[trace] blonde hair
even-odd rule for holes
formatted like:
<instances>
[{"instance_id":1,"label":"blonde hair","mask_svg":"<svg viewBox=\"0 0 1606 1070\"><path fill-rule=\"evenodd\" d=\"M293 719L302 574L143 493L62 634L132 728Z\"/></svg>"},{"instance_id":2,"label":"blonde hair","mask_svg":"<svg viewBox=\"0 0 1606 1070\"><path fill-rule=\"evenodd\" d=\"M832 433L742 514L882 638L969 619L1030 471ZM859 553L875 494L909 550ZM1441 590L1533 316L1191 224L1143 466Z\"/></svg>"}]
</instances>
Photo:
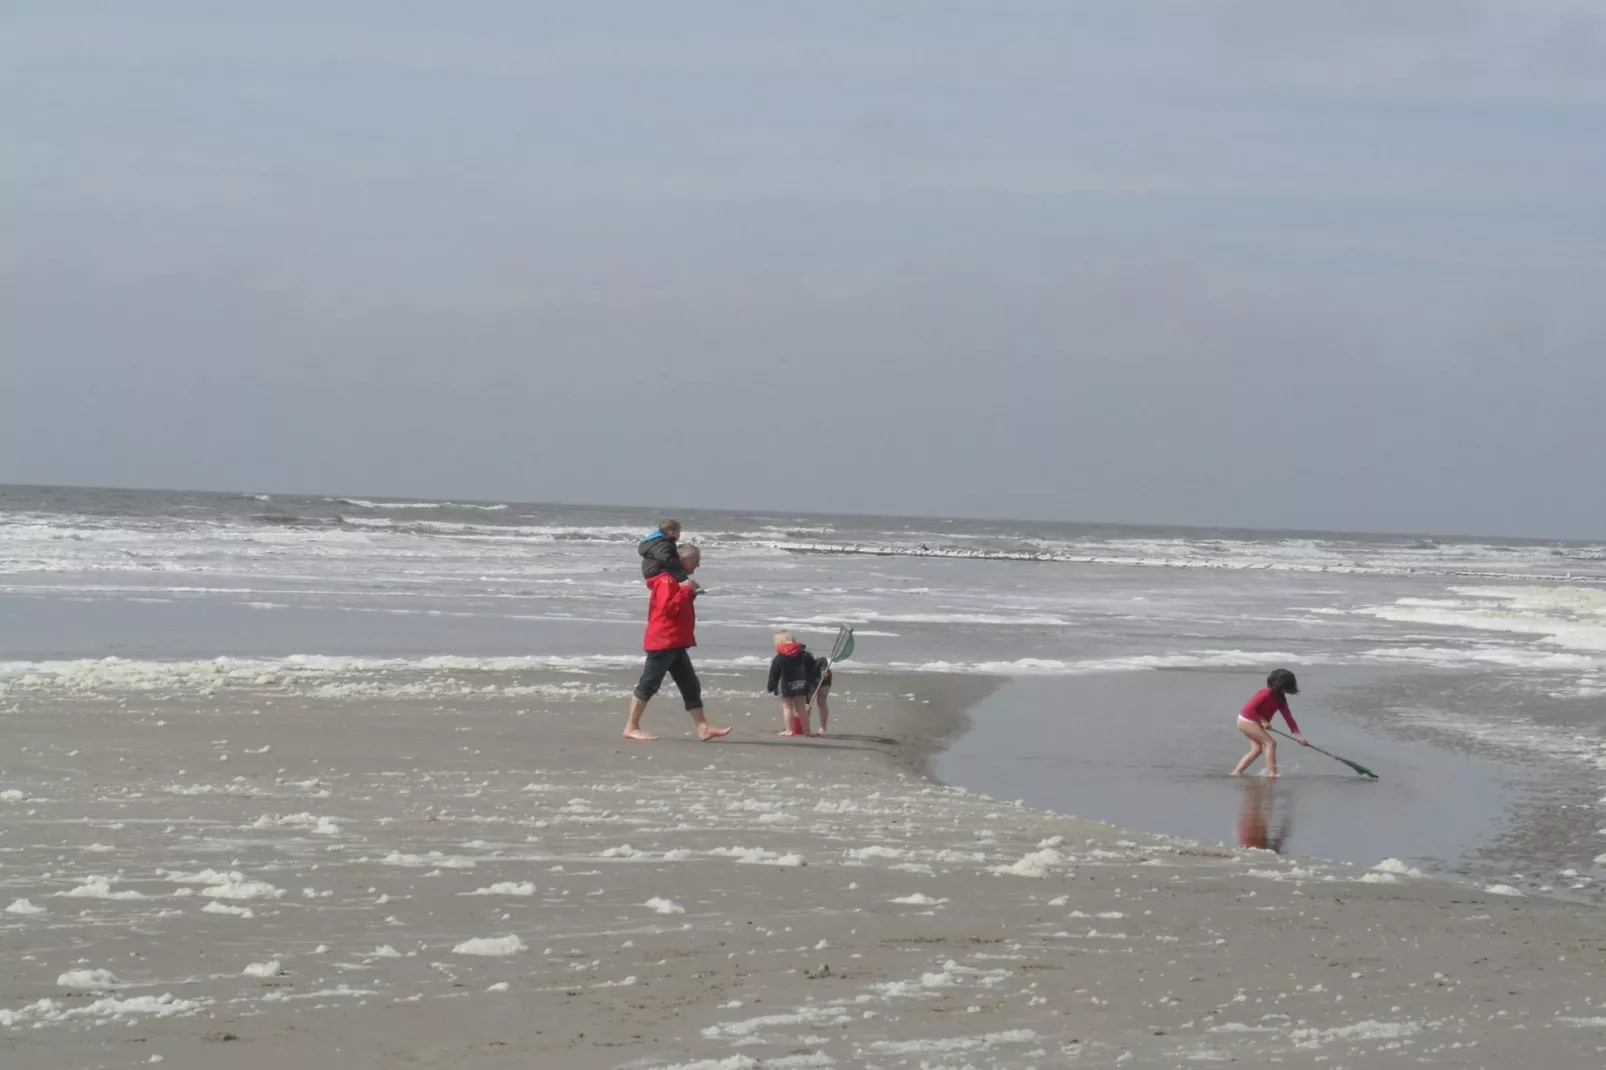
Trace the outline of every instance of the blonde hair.
<instances>
[{"instance_id":1,"label":"blonde hair","mask_svg":"<svg viewBox=\"0 0 1606 1070\"><path fill-rule=\"evenodd\" d=\"M778 645L795 642L791 632L785 629L779 629L774 632L772 636L774 643Z\"/></svg>"}]
</instances>

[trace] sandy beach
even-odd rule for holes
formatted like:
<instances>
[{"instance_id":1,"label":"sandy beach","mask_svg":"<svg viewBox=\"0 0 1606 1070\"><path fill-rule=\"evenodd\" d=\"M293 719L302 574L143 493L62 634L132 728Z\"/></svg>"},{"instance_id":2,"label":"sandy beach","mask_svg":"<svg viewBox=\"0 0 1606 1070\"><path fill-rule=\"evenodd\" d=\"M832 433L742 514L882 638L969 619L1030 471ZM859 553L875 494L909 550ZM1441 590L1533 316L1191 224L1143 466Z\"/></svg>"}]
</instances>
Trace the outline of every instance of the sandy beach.
<instances>
[{"instance_id":1,"label":"sandy beach","mask_svg":"<svg viewBox=\"0 0 1606 1070\"><path fill-rule=\"evenodd\" d=\"M13 689L2 716L9 758L1 790L0 1061L10 1070L79 1067L475 1066L728 1070L801 1067L1306 1066L1599 1067L1606 1052L1606 918L1597 909L1422 879L1401 866L1372 871L1135 834L942 787L922 771L997 681L935 674L861 677L835 699L837 737L783 742L753 674L710 674L710 715L737 727L722 743L695 744L676 702L659 699L647 715L662 742L635 746L618 739L627 677L593 673L458 673L451 693L372 699L364 681L280 676L153 693L100 686L82 695Z\"/></svg>"}]
</instances>

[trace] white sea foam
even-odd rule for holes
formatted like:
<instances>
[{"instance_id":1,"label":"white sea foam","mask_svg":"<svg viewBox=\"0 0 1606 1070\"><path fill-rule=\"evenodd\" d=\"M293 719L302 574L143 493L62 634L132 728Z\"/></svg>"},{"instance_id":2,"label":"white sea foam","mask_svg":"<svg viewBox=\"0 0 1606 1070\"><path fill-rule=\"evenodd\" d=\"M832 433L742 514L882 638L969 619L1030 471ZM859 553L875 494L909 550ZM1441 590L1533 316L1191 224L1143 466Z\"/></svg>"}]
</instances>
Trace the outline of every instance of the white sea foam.
<instances>
[{"instance_id":1,"label":"white sea foam","mask_svg":"<svg viewBox=\"0 0 1606 1070\"><path fill-rule=\"evenodd\" d=\"M473 891L461 894L472 896L505 896L524 897L533 896L536 891L535 884L528 882L499 882L489 886L480 888Z\"/></svg>"},{"instance_id":2,"label":"white sea foam","mask_svg":"<svg viewBox=\"0 0 1606 1070\"><path fill-rule=\"evenodd\" d=\"M110 971L103 969L79 969L65 972L58 977L56 982L60 987L93 991L118 989L125 986Z\"/></svg>"},{"instance_id":3,"label":"white sea foam","mask_svg":"<svg viewBox=\"0 0 1606 1070\"><path fill-rule=\"evenodd\" d=\"M724 847L711 849L708 853L715 856L731 858L742 864L773 865L783 867L798 867L806 864L800 856L794 853L779 853L764 848L748 847Z\"/></svg>"},{"instance_id":4,"label":"white sea foam","mask_svg":"<svg viewBox=\"0 0 1606 1070\"><path fill-rule=\"evenodd\" d=\"M214 900L207 903L202 909L204 913L236 917L244 919L249 919L255 916L253 911L247 907L235 907Z\"/></svg>"},{"instance_id":5,"label":"white sea foam","mask_svg":"<svg viewBox=\"0 0 1606 1070\"><path fill-rule=\"evenodd\" d=\"M112 900L138 900L148 898L143 894L134 890L113 891L113 886L119 879L115 877L92 876L85 879L84 883L67 891L58 893L60 897Z\"/></svg>"},{"instance_id":6,"label":"white sea foam","mask_svg":"<svg viewBox=\"0 0 1606 1070\"><path fill-rule=\"evenodd\" d=\"M317 816L304 812L299 814L285 815L262 815L250 827L257 829L286 828L306 830L318 835L337 836L341 833L340 827L328 816Z\"/></svg>"},{"instance_id":7,"label":"white sea foam","mask_svg":"<svg viewBox=\"0 0 1606 1070\"><path fill-rule=\"evenodd\" d=\"M1411 1021L1401 1022L1383 1022L1372 1020L1365 1020L1349 1025L1326 1029L1302 1028L1289 1031L1288 1036L1298 1048L1318 1048L1337 1041L1363 1041L1394 1040L1414 1036L1422 1030L1420 1024Z\"/></svg>"},{"instance_id":8,"label":"white sea foam","mask_svg":"<svg viewBox=\"0 0 1606 1070\"><path fill-rule=\"evenodd\" d=\"M276 959L257 963L249 963L242 971L242 975L250 977L263 978L270 978L279 976L284 972L280 961Z\"/></svg>"},{"instance_id":9,"label":"white sea foam","mask_svg":"<svg viewBox=\"0 0 1606 1070\"><path fill-rule=\"evenodd\" d=\"M645 906L660 914L685 914L685 909L673 901L665 898L653 897L646 901Z\"/></svg>"},{"instance_id":10,"label":"white sea foam","mask_svg":"<svg viewBox=\"0 0 1606 1070\"><path fill-rule=\"evenodd\" d=\"M46 914L47 910L34 904L25 898L20 898L13 901L6 909L6 913L21 916L29 916Z\"/></svg>"},{"instance_id":11,"label":"white sea foam","mask_svg":"<svg viewBox=\"0 0 1606 1070\"><path fill-rule=\"evenodd\" d=\"M487 957L504 957L527 951L528 947L517 934L496 938L479 938L469 939L453 947L453 954Z\"/></svg>"},{"instance_id":12,"label":"white sea foam","mask_svg":"<svg viewBox=\"0 0 1606 1070\"><path fill-rule=\"evenodd\" d=\"M1570 650L1606 652L1606 590L1573 586L1517 586L1509 587L1451 587L1458 599L1401 598L1391 605L1367 607L1357 611L1383 620L1539 636L1549 643ZM1589 666L1598 665L1598 659L1590 659Z\"/></svg>"},{"instance_id":13,"label":"white sea foam","mask_svg":"<svg viewBox=\"0 0 1606 1070\"><path fill-rule=\"evenodd\" d=\"M1059 851L1053 848L1046 848L1027 854L1012 864L994 867L993 872L997 874L1036 878L1046 878L1052 873L1054 868L1065 864L1067 860Z\"/></svg>"}]
</instances>

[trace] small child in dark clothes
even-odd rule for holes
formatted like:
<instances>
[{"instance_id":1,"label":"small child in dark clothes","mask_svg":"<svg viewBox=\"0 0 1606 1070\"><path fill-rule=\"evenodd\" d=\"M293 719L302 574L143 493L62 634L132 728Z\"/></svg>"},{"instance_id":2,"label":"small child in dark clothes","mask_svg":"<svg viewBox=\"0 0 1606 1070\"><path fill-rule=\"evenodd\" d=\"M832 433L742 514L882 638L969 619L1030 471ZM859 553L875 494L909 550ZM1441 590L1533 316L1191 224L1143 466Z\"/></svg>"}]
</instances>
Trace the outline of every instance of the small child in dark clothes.
<instances>
[{"instance_id":1,"label":"small child in dark clothes","mask_svg":"<svg viewBox=\"0 0 1606 1070\"><path fill-rule=\"evenodd\" d=\"M660 573L668 573L679 583L688 583L688 576L682 565L677 544L682 531L680 521L673 519L664 519L656 530L644 538L638 546L638 552L642 559L642 574L645 581Z\"/></svg>"},{"instance_id":2,"label":"small child in dark clothes","mask_svg":"<svg viewBox=\"0 0 1606 1070\"><path fill-rule=\"evenodd\" d=\"M793 725L801 725L801 734L809 735L809 700L820 680L818 664L815 658L785 630L774 633L775 656L771 663L767 691L781 698L782 735L797 735Z\"/></svg>"}]
</instances>

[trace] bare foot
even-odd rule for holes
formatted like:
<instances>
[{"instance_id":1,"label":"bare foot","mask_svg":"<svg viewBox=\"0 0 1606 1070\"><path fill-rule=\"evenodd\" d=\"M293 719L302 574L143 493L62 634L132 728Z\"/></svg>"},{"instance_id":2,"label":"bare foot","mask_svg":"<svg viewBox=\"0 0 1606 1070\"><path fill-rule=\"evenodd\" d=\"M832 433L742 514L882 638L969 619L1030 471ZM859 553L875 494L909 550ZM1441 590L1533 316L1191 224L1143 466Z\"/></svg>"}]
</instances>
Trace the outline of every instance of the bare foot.
<instances>
[{"instance_id":1,"label":"bare foot","mask_svg":"<svg viewBox=\"0 0 1606 1070\"><path fill-rule=\"evenodd\" d=\"M623 733L624 738L636 741L653 741L659 738L639 728L633 729L627 728Z\"/></svg>"},{"instance_id":2,"label":"bare foot","mask_svg":"<svg viewBox=\"0 0 1606 1070\"><path fill-rule=\"evenodd\" d=\"M701 741L707 741L727 735L732 730L728 727L716 728L705 723L699 726L698 730L698 734Z\"/></svg>"}]
</instances>

